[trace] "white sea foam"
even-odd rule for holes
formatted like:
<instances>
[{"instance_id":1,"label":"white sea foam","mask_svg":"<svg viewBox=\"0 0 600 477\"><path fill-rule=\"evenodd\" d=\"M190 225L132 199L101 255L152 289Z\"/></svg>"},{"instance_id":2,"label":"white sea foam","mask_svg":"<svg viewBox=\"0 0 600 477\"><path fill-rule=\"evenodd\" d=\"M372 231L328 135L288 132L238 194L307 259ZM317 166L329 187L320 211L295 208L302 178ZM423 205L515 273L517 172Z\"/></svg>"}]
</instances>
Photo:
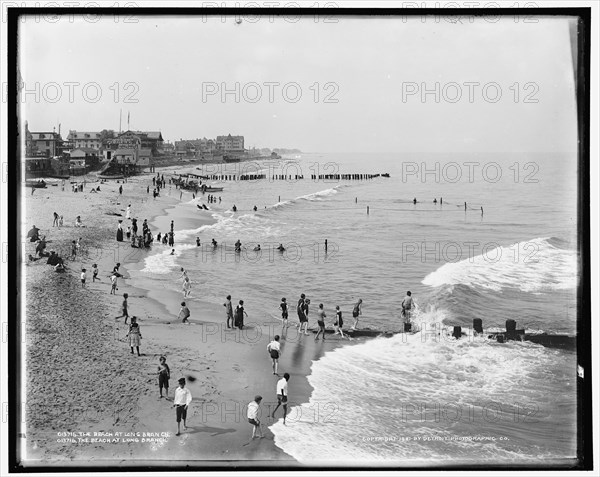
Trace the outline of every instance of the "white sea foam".
<instances>
[{"instance_id":1,"label":"white sea foam","mask_svg":"<svg viewBox=\"0 0 600 477\"><path fill-rule=\"evenodd\" d=\"M530 343L499 344L482 338L464 337L458 341L449 334L449 329L441 324L446 316L446 311L431 308L415 317L424 324L422 333L398 334L391 338L377 338L358 345L338 348L313 363L309 381L314 390L308 403L292 407L285 427L281 420L271 426L277 445L302 463L311 464L324 464L362 462L397 463L417 462L435 458L437 463L461 461L466 458L479 463L483 457L495 463L510 460L524 462L538 457L535 449L516 448L509 442L524 433L536 431L523 428L522 422L515 422L514 413L520 411L513 401L507 402L506 396L520 395L526 400L542 403L544 395L556 384L548 382L557 359L555 351ZM453 438L477 436L495 436L495 441L460 441ZM568 357L562 356L562 365L568 364ZM499 441L499 436L511 436L505 441Z\"/></svg>"},{"instance_id":2,"label":"white sea foam","mask_svg":"<svg viewBox=\"0 0 600 477\"><path fill-rule=\"evenodd\" d=\"M468 286L485 288L498 291L504 288L517 288L524 292L539 292L545 290L553 290L574 289L577 283L577 252L554 246L549 238L537 238L528 241L516 243L510 246L491 248L483 254L453 263L447 263L425 277L422 283L434 287L445 285L463 284Z\"/></svg>"}]
</instances>

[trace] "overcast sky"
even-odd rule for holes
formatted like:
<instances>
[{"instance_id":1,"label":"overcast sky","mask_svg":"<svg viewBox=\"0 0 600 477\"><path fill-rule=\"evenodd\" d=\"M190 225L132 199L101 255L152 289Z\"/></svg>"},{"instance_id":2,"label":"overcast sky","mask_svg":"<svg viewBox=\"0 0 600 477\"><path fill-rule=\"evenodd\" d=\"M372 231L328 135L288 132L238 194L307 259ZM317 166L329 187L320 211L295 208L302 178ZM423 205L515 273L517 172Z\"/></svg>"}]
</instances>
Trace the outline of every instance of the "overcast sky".
<instances>
[{"instance_id":1,"label":"overcast sky","mask_svg":"<svg viewBox=\"0 0 600 477\"><path fill-rule=\"evenodd\" d=\"M296 147L308 152L372 151L377 152L557 152L576 150L576 116L572 60L567 19L539 19L538 23L515 22L512 16L493 22L479 18L472 22L453 23L433 18L358 18L340 17L337 23L315 22L312 16L294 22L280 18L242 19L214 17L135 17L136 23L116 22L112 15L97 19L64 16L54 22L29 16L20 26L20 69L26 89L40 93L23 96L22 109L32 131L51 130L61 124L64 138L70 129L85 130L119 129L119 116L122 109L122 129L126 131L128 114L132 130L161 130L166 141L231 134L246 136L246 147ZM433 92L422 98L423 85ZM224 87L232 92L222 97ZM439 97L434 93L439 82Z\"/></svg>"}]
</instances>

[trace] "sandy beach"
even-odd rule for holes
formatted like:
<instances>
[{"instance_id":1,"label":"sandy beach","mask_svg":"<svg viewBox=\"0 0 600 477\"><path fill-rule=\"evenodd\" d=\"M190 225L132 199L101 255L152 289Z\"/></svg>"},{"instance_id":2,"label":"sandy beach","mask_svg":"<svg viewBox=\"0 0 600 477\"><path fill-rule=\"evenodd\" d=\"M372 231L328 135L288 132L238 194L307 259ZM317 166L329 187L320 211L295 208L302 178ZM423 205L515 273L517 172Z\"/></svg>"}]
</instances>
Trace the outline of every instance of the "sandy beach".
<instances>
[{"instance_id":1,"label":"sandy beach","mask_svg":"<svg viewBox=\"0 0 600 477\"><path fill-rule=\"evenodd\" d=\"M312 335L302 336L291 326L283 343L278 376L273 375L266 346L281 329L281 324L268 313L255 312L247 319L245 329L227 329L223 307L194 300L189 326L177 319L182 295L166 289L145 289L146 282L130 277L143 266L143 258L154 251L133 249L128 242L116 242L117 221L121 219L126 230L125 210L129 203L139 225L146 218L154 234L167 230L180 194L174 187L155 200L146 192L153 176L147 174L126 182L87 183L84 192L73 193L67 183L63 192L60 182L27 196L24 229L36 225L48 241L48 250L56 250L65 260L69 255L71 241L82 237L82 250L74 260L66 260L67 274L56 273L45 258L34 262L25 260L26 328L26 407L24 430L27 466L99 463L132 466L144 464L172 466L174 462L191 466L219 465L234 461L248 465L299 465L275 445L268 427L282 417L281 407L274 420L270 415L276 404L276 382L284 372L290 373L289 390L290 406L307 402L312 390L306 378L312 362L342 343L339 339L315 342ZM172 399L179 377L185 377L193 398L188 414L187 429L178 437ZM123 293L129 293L129 314L137 316L142 336L141 357L131 354L126 337L128 327L119 316ZM247 421L247 405L259 393L263 398L260 417L265 438L251 440L252 427ZM166 356L171 372L169 399L159 398L156 372L160 355ZM191 222L195 227L215 222L208 212L198 212L193 215L176 217L177 229ZM122 275L116 295L111 296L109 274L118 261ZM52 227L53 211L64 216L64 227ZM35 253L35 243L24 242L24 257ZM98 264L100 281L92 282L91 264ZM82 287L79 275L84 267L88 273L86 287ZM75 216L81 215L84 228L73 227ZM288 425L293 425L295 413L288 411ZM191 193L184 192L182 201L191 200ZM153 247L163 251L167 247L156 243ZM100 184L102 192L89 192ZM117 190L123 184L123 195Z\"/></svg>"}]
</instances>

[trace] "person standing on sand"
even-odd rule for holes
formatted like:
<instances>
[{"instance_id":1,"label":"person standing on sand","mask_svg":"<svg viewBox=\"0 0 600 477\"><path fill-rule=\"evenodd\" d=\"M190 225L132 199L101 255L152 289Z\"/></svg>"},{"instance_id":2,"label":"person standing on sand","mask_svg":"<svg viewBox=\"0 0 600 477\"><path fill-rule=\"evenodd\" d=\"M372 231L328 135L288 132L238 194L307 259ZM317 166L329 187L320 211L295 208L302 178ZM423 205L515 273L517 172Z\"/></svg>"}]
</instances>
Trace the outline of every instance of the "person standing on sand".
<instances>
[{"instance_id":1,"label":"person standing on sand","mask_svg":"<svg viewBox=\"0 0 600 477\"><path fill-rule=\"evenodd\" d=\"M53 214L54 218L52 226L58 226L59 216L55 211Z\"/></svg>"},{"instance_id":2,"label":"person standing on sand","mask_svg":"<svg viewBox=\"0 0 600 477\"><path fill-rule=\"evenodd\" d=\"M165 389L165 396L168 400L168 394L170 374L170 369L166 361L166 357L162 355L159 359L158 374L158 382L159 388L160 398L163 398L162 390Z\"/></svg>"},{"instance_id":3,"label":"person standing on sand","mask_svg":"<svg viewBox=\"0 0 600 477\"><path fill-rule=\"evenodd\" d=\"M59 228L63 226L63 216L61 215L59 219L59 223L58 224Z\"/></svg>"},{"instance_id":4,"label":"person standing on sand","mask_svg":"<svg viewBox=\"0 0 600 477\"><path fill-rule=\"evenodd\" d=\"M93 264L92 266L93 276L93 282L94 282L98 279L99 281L98 275L98 271L97 264Z\"/></svg>"},{"instance_id":5,"label":"person standing on sand","mask_svg":"<svg viewBox=\"0 0 600 477\"><path fill-rule=\"evenodd\" d=\"M226 296L226 301L223 305L226 309L227 328L232 328L234 324L234 318L232 304L231 299L231 295Z\"/></svg>"},{"instance_id":6,"label":"person standing on sand","mask_svg":"<svg viewBox=\"0 0 600 477\"><path fill-rule=\"evenodd\" d=\"M260 404L262 400L262 396L257 395L252 402L249 403L247 412L248 422L253 425L252 436L253 440L256 436L257 430L259 439L264 437L261 430L260 423L258 416Z\"/></svg>"},{"instance_id":7,"label":"person standing on sand","mask_svg":"<svg viewBox=\"0 0 600 477\"><path fill-rule=\"evenodd\" d=\"M119 319L123 317L125 318L124 323L127 324L127 320L129 316L128 313L128 302L127 304L128 294L126 293L123 294L124 299L122 303L122 314L114 319Z\"/></svg>"},{"instance_id":8,"label":"person standing on sand","mask_svg":"<svg viewBox=\"0 0 600 477\"><path fill-rule=\"evenodd\" d=\"M281 405L283 405L284 414L283 418L285 423L287 413L288 391L288 382L291 376L287 373L285 373L283 378L282 378L277 382L276 391L277 393L278 403L272 414L272 418L274 418L276 412Z\"/></svg>"},{"instance_id":9,"label":"person standing on sand","mask_svg":"<svg viewBox=\"0 0 600 477\"><path fill-rule=\"evenodd\" d=\"M120 185L119 188L119 194L122 195L123 189L122 185Z\"/></svg>"},{"instance_id":10,"label":"person standing on sand","mask_svg":"<svg viewBox=\"0 0 600 477\"><path fill-rule=\"evenodd\" d=\"M86 276L86 269L84 268L82 269L81 278L82 288L85 288Z\"/></svg>"},{"instance_id":11,"label":"person standing on sand","mask_svg":"<svg viewBox=\"0 0 600 477\"><path fill-rule=\"evenodd\" d=\"M319 309L317 312L318 323L319 329L315 337L315 340L318 340L319 334L323 333L323 341L325 341L325 321L326 315L323 308L323 303L319 304Z\"/></svg>"},{"instance_id":12,"label":"person standing on sand","mask_svg":"<svg viewBox=\"0 0 600 477\"><path fill-rule=\"evenodd\" d=\"M357 303L354 306L352 314L354 319L354 323L352 327L350 329L355 330L358 324L360 314L361 316L362 314L362 299L359 299Z\"/></svg>"},{"instance_id":13,"label":"person standing on sand","mask_svg":"<svg viewBox=\"0 0 600 477\"><path fill-rule=\"evenodd\" d=\"M280 344L279 339L280 339L279 335L275 335L274 340L267 345L267 350L272 358L272 362L273 374L277 375L278 364L278 360L280 356Z\"/></svg>"},{"instance_id":14,"label":"person standing on sand","mask_svg":"<svg viewBox=\"0 0 600 477\"><path fill-rule=\"evenodd\" d=\"M235 326L239 328L240 330L243 329L244 323L243 325L244 315L248 316L244 309L243 304L243 300L239 300L239 303L236 308L235 313Z\"/></svg>"},{"instance_id":15,"label":"person standing on sand","mask_svg":"<svg viewBox=\"0 0 600 477\"><path fill-rule=\"evenodd\" d=\"M124 241L123 240L123 233L122 224L122 220L119 220L118 222L118 226L116 236L116 240L120 242Z\"/></svg>"},{"instance_id":16,"label":"person standing on sand","mask_svg":"<svg viewBox=\"0 0 600 477\"><path fill-rule=\"evenodd\" d=\"M186 304L184 300L182 303L181 301L181 308L179 313L178 318L182 319L182 323L187 323L189 324L190 311Z\"/></svg>"},{"instance_id":17,"label":"person standing on sand","mask_svg":"<svg viewBox=\"0 0 600 477\"><path fill-rule=\"evenodd\" d=\"M131 215L130 217L131 211L131 205L130 203L127 207L126 214L126 219L131 219Z\"/></svg>"},{"instance_id":18,"label":"person standing on sand","mask_svg":"<svg viewBox=\"0 0 600 477\"><path fill-rule=\"evenodd\" d=\"M185 388L186 381L183 377L178 380L179 386L175 391L174 399L173 403L173 407L176 407L176 411L177 431L176 436L179 436L181 434L180 427L180 423L183 418L183 424L184 430L187 430L186 421L188 407L192 400L192 396L189 389Z\"/></svg>"},{"instance_id":19,"label":"person standing on sand","mask_svg":"<svg viewBox=\"0 0 600 477\"><path fill-rule=\"evenodd\" d=\"M77 247L76 242L77 241L73 240L71 246L71 255L70 259L73 260L75 260L77 253Z\"/></svg>"},{"instance_id":20,"label":"person standing on sand","mask_svg":"<svg viewBox=\"0 0 600 477\"><path fill-rule=\"evenodd\" d=\"M302 293L297 305L297 312L299 320L298 329L301 327L304 320L304 305L305 295L306 294Z\"/></svg>"},{"instance_id":21,"label":"person standing on sand","mask_svg":"<svg viewBox=\"0 0 600 477\"><path fill-rule=\"evenodd\" d=\"M141 356L139 351L140 341L142 337L139 326L137 322L137 317L133 316L131 318L131 323L127 335L129 338L129 342L131 349L131 354L135 354L133 348L135 347L137 352L137 356Z\"/></svg>"},{"instance_id":22,"label":"person standing on sand","mask_svg":"<svg viewBox=\"0 0 600 477\"><path fill-rule=\"evenodd\" d=\"M304 302L303 309L304 316L304 320L300 327L300 333L302 333L302 329L304 329L304 333L305 335L309 335L308 330L308 319L309 309L310 299L306 298Z\"/></svg>"}]
</instances>

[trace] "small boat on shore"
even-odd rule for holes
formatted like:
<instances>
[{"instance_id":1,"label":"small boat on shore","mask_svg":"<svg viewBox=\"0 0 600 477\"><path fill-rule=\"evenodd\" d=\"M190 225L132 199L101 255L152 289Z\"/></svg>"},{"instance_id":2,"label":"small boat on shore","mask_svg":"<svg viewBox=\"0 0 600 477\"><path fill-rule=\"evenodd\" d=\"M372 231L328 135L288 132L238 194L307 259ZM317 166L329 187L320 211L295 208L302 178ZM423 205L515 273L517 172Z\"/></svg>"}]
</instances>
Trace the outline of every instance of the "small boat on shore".
<instances>
[{"instance_id":1,"label":"small boat on shore","mask_svg":"<svg viewBox=\"0 0 600 477\"><path fill-rule=\"evenodd\" d=\"M220 192L224 190L224 188L222 187L218 187L206 186L208 187L203 187L202 190L204 192Z\"/></svg>"},{"instance_id":2,"label":"small boat on shore","mask_svg":"<svg viewBox=\"0 0 600 477\"><path fill-rule=\"evenodd\" d=\"M26 180L25 185L26 183L26 187L31 188L31 187L36 188L46 188L47 186L46 182L43 180L37 180L39 181L31 180Z\"/></svg>"}]
</instances>

